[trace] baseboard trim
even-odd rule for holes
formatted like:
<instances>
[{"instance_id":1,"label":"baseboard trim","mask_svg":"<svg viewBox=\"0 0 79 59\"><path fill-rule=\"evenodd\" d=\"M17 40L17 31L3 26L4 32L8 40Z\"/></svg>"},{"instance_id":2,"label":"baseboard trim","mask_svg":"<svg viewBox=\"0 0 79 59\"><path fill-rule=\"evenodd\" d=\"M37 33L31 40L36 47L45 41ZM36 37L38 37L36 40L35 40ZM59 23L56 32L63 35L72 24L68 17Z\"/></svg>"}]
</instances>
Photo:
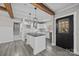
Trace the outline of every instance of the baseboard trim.
<instances>
[{"instance_id":1,"label":"baseboard trim","mask_svg":"<svg viewBox=\"0 0 79 59\"><path fill-rule=\"evenodd\" d=\"M74 52L74 54L79 55L79 52Z\"/></svg>"},{"instance_id":2,"label":"baseboard trim","mask_svg":"<svg viewBox=\"0 0 79 59\"><path fill-rule=\"evenodd\" d=\"M14 40L10 40L12 41L8 41L0 42L0 44L9 43L14 41ZM16 41L18 40L15 40L15 42ZM19 40L21 39L17 39Z\"/></svg>"}]
</instances>

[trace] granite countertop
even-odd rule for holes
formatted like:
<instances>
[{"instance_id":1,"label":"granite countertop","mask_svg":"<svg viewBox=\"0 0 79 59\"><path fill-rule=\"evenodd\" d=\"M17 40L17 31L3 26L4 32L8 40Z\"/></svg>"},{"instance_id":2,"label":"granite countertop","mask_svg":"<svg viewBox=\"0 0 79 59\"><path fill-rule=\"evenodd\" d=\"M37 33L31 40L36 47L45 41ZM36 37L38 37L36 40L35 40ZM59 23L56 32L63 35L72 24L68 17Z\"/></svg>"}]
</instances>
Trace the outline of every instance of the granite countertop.
<instances>
[{"instance_id":1,"label":"granite countertop","mask_svg":"<svg viewBox=\"0 0 79 59\"><path fill-rule=\"evenodd\" d=\"M29 35L36 37L40 36L44 36L46 34L36 33L26 33Z\"/></svg>"}]
</instances>

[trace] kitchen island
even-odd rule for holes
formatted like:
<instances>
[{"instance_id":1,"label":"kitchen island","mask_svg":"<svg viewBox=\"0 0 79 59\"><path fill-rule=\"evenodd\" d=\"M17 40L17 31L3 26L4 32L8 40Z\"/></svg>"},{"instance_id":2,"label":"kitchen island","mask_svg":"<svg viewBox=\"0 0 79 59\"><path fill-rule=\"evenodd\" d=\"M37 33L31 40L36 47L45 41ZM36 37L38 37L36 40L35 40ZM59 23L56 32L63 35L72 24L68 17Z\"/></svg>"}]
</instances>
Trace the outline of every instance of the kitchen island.
<instances>
[{"instance_id":1,"label":"kitchen island","mask_svg":"<svg viewBox=\"0 0 79 59\"><path fill-rule=\"evenodd\" d=\"M29 44L33 49L33 54L35 55L44 50L45 48L46 50L46 43L45 34L37 33L27 33L27 44Z\"/></svg>"}]
</instances>

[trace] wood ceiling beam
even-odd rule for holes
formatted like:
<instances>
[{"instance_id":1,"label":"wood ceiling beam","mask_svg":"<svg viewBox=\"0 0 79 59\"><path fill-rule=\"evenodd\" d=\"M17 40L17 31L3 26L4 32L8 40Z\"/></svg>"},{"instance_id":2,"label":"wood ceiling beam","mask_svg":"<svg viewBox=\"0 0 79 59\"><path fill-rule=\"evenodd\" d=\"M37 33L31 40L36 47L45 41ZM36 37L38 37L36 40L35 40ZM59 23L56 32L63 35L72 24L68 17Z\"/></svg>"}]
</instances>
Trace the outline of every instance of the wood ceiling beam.
<instances>
[{"instance_id":1,"label":"wood ceiling beam","mask_svg":"<svg viewBox=\"0 0 79 59\"><path fill-rule=\"evenodd\" d=\"M11 18L15 18L14 17L11 5L10 3L4 3L5 8L7 9L8 13L9 14Z\"/></svg>"},{"instance_id":2,"label":"wood ceiling beam","mask_svg":"<svg viewBox=\"0 0 79 59\"><path fill-rule=\"evenodd\" d=\"M51 10L42 3L32 3L32 5L36 7L37 8L38 8L43 11L51 15L55 15L55 12Z\"/></svg>"},{"instance_id":3,"label":"wood ceiling beam","mask_svg":"<svg viewBox=\"0 0 79 59\"><path fill-rule=\"evenodd\" d=\"M7 11L7 9L5 7L1 6L0 5L0 10Z\"/></svg>"}]
</instances>

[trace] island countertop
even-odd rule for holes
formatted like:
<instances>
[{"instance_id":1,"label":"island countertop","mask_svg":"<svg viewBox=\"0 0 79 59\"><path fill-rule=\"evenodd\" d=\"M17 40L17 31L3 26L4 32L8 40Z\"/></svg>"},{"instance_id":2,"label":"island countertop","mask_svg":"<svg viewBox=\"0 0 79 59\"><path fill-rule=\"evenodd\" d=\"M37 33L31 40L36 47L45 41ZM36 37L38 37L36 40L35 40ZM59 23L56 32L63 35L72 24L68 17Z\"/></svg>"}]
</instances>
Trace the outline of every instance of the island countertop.
<instances>
[{"instance_id":1,"label":"island countertop","mask_svg":"<svg viewBox=\"0 0 79 59\"><path fill-rule=\"evenodd\" d=\"M36 37L40 36L44 36L46 34L36 33L26 33L29 35Z\"/></svg>"}]
</instances>

